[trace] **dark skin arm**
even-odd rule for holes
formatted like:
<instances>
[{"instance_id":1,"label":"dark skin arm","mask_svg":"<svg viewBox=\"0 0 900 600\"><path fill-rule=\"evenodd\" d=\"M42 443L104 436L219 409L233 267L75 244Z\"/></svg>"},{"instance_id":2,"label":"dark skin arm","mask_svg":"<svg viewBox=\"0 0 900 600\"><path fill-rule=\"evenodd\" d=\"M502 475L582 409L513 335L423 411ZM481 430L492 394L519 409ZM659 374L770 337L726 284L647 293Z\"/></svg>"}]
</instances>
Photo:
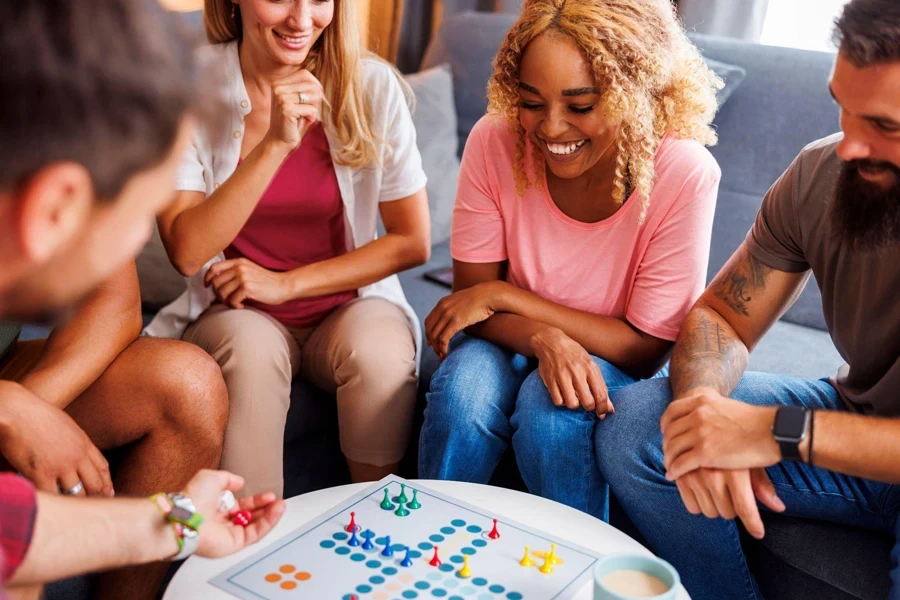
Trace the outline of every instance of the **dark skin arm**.
<instances>
[{"instance_id":1,"label":"dark skin arm","mask_svg":"<svg viewBox=\"0 0 900 600\"><path fill-rule=\"evenodd\" d=\"M98 379L122 351L139 336L142 325L140 294L135 263L130 262L105 283L84 302L69 321L53 330L38 362L33 369L21 382L23 386L39 397L59 408L64 409Z\"/></svg>"}]
</instances>

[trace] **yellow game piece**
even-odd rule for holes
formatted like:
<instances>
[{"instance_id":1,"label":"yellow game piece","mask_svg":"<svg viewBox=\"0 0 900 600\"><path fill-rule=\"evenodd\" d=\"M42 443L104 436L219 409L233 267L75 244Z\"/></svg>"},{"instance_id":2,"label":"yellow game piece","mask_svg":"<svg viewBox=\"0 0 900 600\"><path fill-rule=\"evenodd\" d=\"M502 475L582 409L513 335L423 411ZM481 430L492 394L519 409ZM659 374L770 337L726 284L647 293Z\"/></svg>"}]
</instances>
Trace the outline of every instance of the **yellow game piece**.
<instances>
[{"instance_id":1,"label":"yellow game piece","mask_svg":"<svg viewBox=\"0 0 900 600\"><path fill-rule=\"evenodd\" d=\"M458 572L459 577L463 578L467 578L471 577L471 572L468 563L468 555L463 555L463 566Z\"/></svg>"},{"instance_id":2,"label":"yellow game piece","mask_svg":"<svg viewBox=\"0 0 900 600\"><path fill-rule=\"evenodd\" d=\"M545 574L549 574L553 572L553 568L550 556L548 553L545 557L544 564L538 569L541 573Z\"/></svg>"},{"instance_id":3,"label":"yellow game piece","mask_svg":"<svg viewBox=\"0 0 900 600\"><path fill-rule=\"evenodd\" d=\"M519 564L524 567L530 567L535 565L534 561L529 557L530 552L530 548L526 544L525 549L525 553L522 559Z\"/></svg>"},{"instance_id":4,"label":"yellow game piece","mask_svg":"<svg viewBox=\"0 0 900 600\"><path fill-rule=\"evenodd\" d=\"M556 554L556 544L551 544L551 549L548 558L552 565L556 565L561 563Z\"/></svg>"}]
</instances>

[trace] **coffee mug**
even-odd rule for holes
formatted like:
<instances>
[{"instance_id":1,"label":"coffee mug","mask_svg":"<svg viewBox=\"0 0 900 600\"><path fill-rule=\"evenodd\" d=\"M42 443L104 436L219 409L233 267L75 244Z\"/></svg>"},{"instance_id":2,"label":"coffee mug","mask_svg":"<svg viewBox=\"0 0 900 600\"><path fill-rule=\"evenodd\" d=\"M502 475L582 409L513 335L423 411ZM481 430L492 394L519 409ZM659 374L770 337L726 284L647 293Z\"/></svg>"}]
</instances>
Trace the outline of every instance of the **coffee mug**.
<instances>
[{"instance_id":1,"label":"coffee mug","mask_svg":"<svg viewBox=\"0 0 900 600\"><path fill-rule=\"evenodd\" d=\"M676 570L668 562L652 556L632 554L617 554L601 558L594 568L594 600L632 600L649 598L653 600L676 600L680 583L680 578ZM641 591L643 595L638 595L637 589ZM658 592L655 596L647 594Z\"/></svg>"}]
</instances>

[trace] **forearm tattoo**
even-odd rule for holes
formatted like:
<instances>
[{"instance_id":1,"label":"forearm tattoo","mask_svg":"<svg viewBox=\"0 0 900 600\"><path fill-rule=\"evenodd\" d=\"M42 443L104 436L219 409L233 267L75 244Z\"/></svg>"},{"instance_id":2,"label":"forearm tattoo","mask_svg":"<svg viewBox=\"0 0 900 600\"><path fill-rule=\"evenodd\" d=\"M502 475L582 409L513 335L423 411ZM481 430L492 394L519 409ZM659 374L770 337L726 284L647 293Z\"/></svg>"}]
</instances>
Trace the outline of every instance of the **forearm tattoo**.
<instances>
[{"instance_id":1,"label":"forearm tattoo","mask_svg":"<svg viewBox=\"0 0 900 600\"><path fill-rule=\"evenodd\" d=\"M708 308L695 308L689 315L682 328L673 352L670 377L673 393L676 398L700 387L712 387L725 396L729 395L740 380L746 368L748 356L747 348L730 329L710 317Z\"/></svg>"},{"instance_id":2,"label":"forearm tattoo","mask_svg":"<svg viewBox=\"0 0 900 600\"><path fill-rule=\"evenodd\" d=\"M725 272L719 275L711 285L711 290L717 298L725 303L735 312L744 316L750 316L749 309L749 304L756 293L763 290L766 285L766 278L773 269L762 263L755 258L745 249L743 253L744 260L737 261Z\"/></svg>"}]
</instances>

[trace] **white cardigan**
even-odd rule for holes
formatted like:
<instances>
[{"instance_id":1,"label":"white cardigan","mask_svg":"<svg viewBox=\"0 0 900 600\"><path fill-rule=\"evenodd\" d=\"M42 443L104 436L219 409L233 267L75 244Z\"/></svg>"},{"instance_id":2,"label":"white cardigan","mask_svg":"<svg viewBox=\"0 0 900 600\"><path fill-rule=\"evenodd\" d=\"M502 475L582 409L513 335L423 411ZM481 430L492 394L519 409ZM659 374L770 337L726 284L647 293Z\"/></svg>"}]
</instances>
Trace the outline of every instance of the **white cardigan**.
<instances>
[{"instance_id":1,"label":"white cardigan","mask_svg":"<svg viewBox=\"0 0 900 600\"><path fill-rule=\"evenodd\" d=\"M362 64L364 90L372 104L373 128L384 142L378 149L381 164L356 169L334 164L345 211L348 250L359 248L373 241L377 236L378 204L408 197L423 189L427 181L416 144L416 134L406 97L392 69L376 59L363 59ZM252 109L244 84L238 54L237 41L203 47L198 50L198 60L219 85L220 100L229 111L217 123L222 129L212 132L198 129L181 165L176 180L176 190L199 191L209 195L237 169L244 132L244 118ZM212 304L215 295L203 283L204 274L212 264L225 258L220 254L205 265L198 274L187 279L187 290L177 299L161 310L145 330L145 334L158 337L180 338L187 326ZM422 337L417 316L406 299L397 276L393 275L358 290L360 297L381 297L400 307L407 316L415 338L418 357L422 346ZM341 145L327 122L324 130L334 157Z\"/></svg>"}]
</instances>

